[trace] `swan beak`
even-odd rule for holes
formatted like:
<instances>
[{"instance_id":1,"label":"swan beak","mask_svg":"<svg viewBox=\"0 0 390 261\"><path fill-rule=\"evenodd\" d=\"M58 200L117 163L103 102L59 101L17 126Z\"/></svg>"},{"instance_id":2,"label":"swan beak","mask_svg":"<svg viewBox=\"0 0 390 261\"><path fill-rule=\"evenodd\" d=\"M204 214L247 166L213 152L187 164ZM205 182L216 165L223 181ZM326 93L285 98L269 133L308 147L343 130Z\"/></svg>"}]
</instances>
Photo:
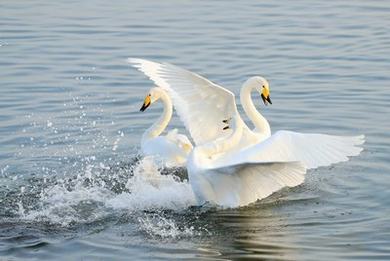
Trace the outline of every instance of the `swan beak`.
<instances>
[{"instance_id":1,"label":"swan beak","mask_svg":"<svg viewBox=\"0 0 390 261\"><path fill-rule=\"evenodd\" d=\"M150 105L151 103L150 95L147 95L145 98L144 102L141 108L140 109L141 112L145 111Z\"/></svg>"},{"instance_id":2,"label":"swan beak","mask_svg":"<svg viewBox=\"0 0 390 261\"><path fill-rule=\"evenodd\" d=\"M272 102L270 98L270 95L269 88L267 88L263 86L261 93L261 97L265 105L272 104Z\"/></svg>"},{"instance_id":3,"label":"swan beak","mask_svg":"<svg viewBox=\"0 0 390 261\"><path fill-rule=\"evenodd\" d=\"M261 97L265 105L272 104L272 102L269 95L265 96L262 92Z\"/></svg>"}]
</instances>

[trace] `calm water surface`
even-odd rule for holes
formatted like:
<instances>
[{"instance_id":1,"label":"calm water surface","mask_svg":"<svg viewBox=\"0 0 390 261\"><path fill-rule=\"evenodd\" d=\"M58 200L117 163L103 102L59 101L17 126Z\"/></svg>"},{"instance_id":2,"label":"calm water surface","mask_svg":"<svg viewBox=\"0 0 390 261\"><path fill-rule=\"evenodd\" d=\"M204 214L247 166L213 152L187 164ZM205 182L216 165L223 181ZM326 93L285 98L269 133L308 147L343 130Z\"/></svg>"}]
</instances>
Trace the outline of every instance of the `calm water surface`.
<instances>
[{"instance_id":1,"label":"calm water surface","mask_svg":"<svg viewBox=\"0 0 390 261\"><path fill-rule=\"evenodd\" d=\"M390 169L389 165L390 125L390 3L386 1L297 1L293 3L249 1L36 1L5 1L0 3L0 260L71 260L186 259L281 259L285 260L390 259ZM260 110L269 120L274 131L281 129L342 135L366 134L365 150L361 155L346 163L310 171L304 184L292 189L285 189L260 202L238 209L221 209L209 207L194 207L194 199L183 170L165 170L165 174L137 156L140 138L144 130L157 118L162 107L158 104L143 114L138 111L146 92L153 85L143 75L128 66L125 61L128 56L142 57L176 64L199 73L237 93L248 76L261 74L270 80L273 106L264 107L256 96ZM185 131L176 116L170 126Z\"/></svg>"}]
</instances>

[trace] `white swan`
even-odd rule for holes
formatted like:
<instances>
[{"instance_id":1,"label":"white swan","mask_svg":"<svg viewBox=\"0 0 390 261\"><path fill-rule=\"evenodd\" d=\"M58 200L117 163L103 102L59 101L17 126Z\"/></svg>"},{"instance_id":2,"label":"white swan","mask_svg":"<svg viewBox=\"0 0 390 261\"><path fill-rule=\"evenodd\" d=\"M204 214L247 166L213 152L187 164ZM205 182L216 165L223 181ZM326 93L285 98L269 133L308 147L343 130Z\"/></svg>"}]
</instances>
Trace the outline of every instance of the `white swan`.
<instances>
[{"instance_id":1,"label":"white swan","mask_svg":"<svg viewBox=\"0 0 390 261\"><path fill-rule=\"evenodd\" d=\"M193 147L188 138L184 134L179 134L177 129L173 129L165 136L160 136L167 126L172 116L172 103L170 98L163 89L157 87L151 88L145 99L140 111L144 111L153 103L160 99L163 103L164 107L163 112L159 119L148 129L143 134L141 142L141 149L143 154L147 156L157 156L163 160L167 167L182 166L186 164L187 157Z\"/></svg>"},{"instance_id":2,"label":"white swan","mask_svg":"<svg viewBox=\"0 0 390 261\"><path fill-rule=\"evenodd\" d=\"M244 206L255 201L266 197L270 195L274 192L284 187L293 187L301 184L304 180L306 169L302 163L298 162L277 162L258 160L249 161L242 157L238 159L232 164L226 161L224 165L216 166L216 163L221 161L225 156L224 152L233 149L240 141L244 126L239 118L233 116L232 125L233 132L227 136L206 144L195 147L191 153L187 160L187 167L189 180L199 205L207 202L225 207L233 207Z\"/></svg>"},{"instance_id":3,"label":"white swan","mask_svg":"<svg viewBox=\"0 0 390 261\"><path fill-rule=\"evenodd\" d=\"M269 125L265 118L257 112L250 98L250 91L254 89L261 90L263 101L269 97L269 87L265 87L261 77L253 77L244 83L241 92L241 99L244 110L254 123L257 131L252 131L245 125L237 111L234 94L200 76L170 64L161 64L139 59L128 60L148 76L159 86L167 90L172 97L179 115L197 145L187 161L187 168L189 172L190 182L200 202L209 201L225 206L241 206L262 198L268 195L284 186L294 186L303 182L303 176L307 168L314 168L348 160L348 156L357 156L363 149L357 146L364 143L364 136L348 137L333 136L321 134L305 134L288 131L279 131L271 136ZM233 119L234 125L233 132L225 132L220 119ZM295 173L294 178L288 176Z\"/></svg>"},{"instance_id":4,"label":"white swan","mask_svg":"<svg viewBox=\"0 0 390 261\"><path fill-rule=\"evenodd\" d=\"M162 64L140 59L129 58L128 62L144 73L160 87L167 91L174 103L179 116L190 133L196 145L201 145L227 135L230 133L223 130L223 124L220 119L227 119L233 115L237 115L238 119L242 121L243 127L243 133L240 140L235 149L245 147L249 145L255 144L269 137L271 133L270 127L268 122L256 109L251 98L251 91L257 91L260 93L264 103L272 103L269 94L269 84L263 77L257 76L250 78L243 84L240 94L241 103L245 112L255 126L255 130L250 130L247 125L243 122L237 111L234 94L228 90L196 74L167 63ZM207 131L203 130L207 125Z\"/></svg>"}]
</instances>

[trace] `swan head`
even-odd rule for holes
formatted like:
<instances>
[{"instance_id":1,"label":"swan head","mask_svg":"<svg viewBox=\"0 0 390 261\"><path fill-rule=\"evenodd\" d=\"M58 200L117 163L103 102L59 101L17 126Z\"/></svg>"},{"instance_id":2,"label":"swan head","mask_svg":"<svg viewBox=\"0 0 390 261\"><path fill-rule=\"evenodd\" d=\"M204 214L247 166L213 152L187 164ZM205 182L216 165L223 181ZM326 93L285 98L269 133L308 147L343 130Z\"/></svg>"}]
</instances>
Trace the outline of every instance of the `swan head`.
<instances>
[{"instance_id":1,"label":"swan head","mask_svg":"<svg viewBox=\"0 0 390 261\"><path fill-rule=\"evenodd\" d=\"M140 109L140 111L144 111L153 103L160 99L163 94L164 91L162 89L158 87L153 87L155 88L151 88L145 98L142 106Z\"/></svg>"},{"instance_id":2,"label":"swan head","mask_svg":"<svg viewBox=\"0 0 390 261\"><path fill-rule=\"evenodd\" d=\"M246 83L247 84L251 86L259 92L263 101L265 105L272 104L272 102L270 98L270 89L268 81L263 77L259 76L255 76L250 78L249 78Z\"/></svg>"}]
</instances>

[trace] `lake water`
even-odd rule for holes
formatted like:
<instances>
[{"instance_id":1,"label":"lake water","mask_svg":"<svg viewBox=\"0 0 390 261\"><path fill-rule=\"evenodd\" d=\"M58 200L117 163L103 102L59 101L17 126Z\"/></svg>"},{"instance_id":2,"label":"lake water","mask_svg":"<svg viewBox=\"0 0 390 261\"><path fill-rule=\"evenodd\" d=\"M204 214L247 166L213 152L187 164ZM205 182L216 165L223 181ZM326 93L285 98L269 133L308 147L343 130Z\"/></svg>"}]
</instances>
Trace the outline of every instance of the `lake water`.
<instances>
[{"instance_id":1,"label":"lake water","mask_svg":"<svg viewBox=\"0 0 390 261\"><path fill-rule=\"evenodd\" d=\"M118 260L141 259L280 259L285 260L390 259L390 119L390 3L386 1L296 1L287 4L281 1L40 1L4 1L0 5L0 260ZM256 96L258 107L269 120L273 131L284 129L340 135L367 135L363 153L348 162L310 171L304 184L292 189L284 189L261 201L246 207L235 209L197 207L183 170L169 171L163 175L147 162L139 160L139 141L144 130L158 117L162 107L158 105L143 113L138 112L144 97L152 83L126 63L126 58L132 56L173 63L203 75L238 94L240 86L251 75L262 75L269 79L273 106L264 107ZM185 131L176 115L170 126Z\"/></svg>"}]
</instances>

